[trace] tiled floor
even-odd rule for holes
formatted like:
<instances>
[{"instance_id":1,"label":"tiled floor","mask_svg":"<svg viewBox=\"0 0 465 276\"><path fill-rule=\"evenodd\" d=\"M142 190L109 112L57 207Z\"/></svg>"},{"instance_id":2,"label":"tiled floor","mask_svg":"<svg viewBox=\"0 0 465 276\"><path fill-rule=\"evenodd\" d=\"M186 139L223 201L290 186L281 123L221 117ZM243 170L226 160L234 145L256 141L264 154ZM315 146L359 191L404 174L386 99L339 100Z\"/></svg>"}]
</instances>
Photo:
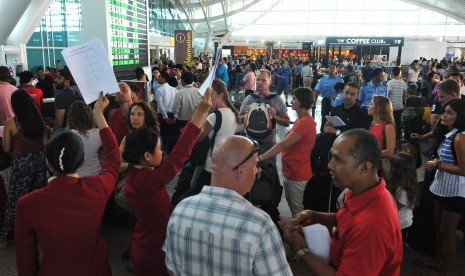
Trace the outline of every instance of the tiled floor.
<instances>
[{"instance_id":1,"label":"tiled floor","mask_svg":"<svg viewBox=\"0 0 465 276\"><path fill-rule=\"evenodd\" d=\"M103 236L107 243L110 249L110 254L109 261L114 276L133 275L127 272L126 267L129 261L120 261L120 255L129 245L131 238L131 232L128 228L109 226L104 226L102 229ZM427 257L410 248L405 246L404 249L404 258L401 275L409 276L412 275L427 275L435 271L433 271L417 267L413 265L413 260L418 259L425 259ZM11 276L16 275L15 253L14 246L4 250L0 250L0 276ZM465 275L465 249L462 243L463 235L461 232L457 232L458 237L457 242L456 264L455 268L450 275ZM309 275L309 271L299 263L295 262L290 262L294 275L298 276ZM279 208L281 213L288 219L291 215L285 199L283 195ZM278 138L282 138L287 130L286 128L278 126ZM177 182L175 178L167 187L169 192L172 193L174 185ZM316 121L320 122L319 110L316 111ZM289 110L290 117L295 116L292 110ZM280 164L277 165L280 169Z\"/></svg>"}]
</instances>

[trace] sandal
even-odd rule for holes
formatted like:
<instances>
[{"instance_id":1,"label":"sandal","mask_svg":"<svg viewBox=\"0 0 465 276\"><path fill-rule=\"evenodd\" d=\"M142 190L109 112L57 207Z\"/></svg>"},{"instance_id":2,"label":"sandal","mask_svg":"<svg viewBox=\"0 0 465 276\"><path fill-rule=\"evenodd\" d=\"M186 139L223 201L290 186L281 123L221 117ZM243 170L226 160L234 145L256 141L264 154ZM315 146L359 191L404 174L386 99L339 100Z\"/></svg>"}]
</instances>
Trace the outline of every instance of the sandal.
<instances>
[{"instance_id":1,"label":"sandal","mask_svg":"<svg viewBox=\"0 0 465 276\"><path fill-rule=\"evenodd\" d=\"M436 260L415 260L413 263L414 265L425 268L439 270L442 268L442 265L440 261Z\"/></svg>"}]
</instances>

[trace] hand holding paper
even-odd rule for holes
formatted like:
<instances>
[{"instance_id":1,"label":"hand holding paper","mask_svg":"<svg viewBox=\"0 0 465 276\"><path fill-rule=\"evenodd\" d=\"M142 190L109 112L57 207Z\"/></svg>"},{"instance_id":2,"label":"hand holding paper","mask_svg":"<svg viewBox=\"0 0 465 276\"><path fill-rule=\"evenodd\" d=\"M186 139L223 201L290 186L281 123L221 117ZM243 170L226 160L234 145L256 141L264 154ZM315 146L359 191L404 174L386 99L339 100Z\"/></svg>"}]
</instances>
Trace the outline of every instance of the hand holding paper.
<instances>
[{"instance_id":1,"label":"hand holding paper","mask_svg":"<svg viewBox=\"0 0 465 276\"><path fill-rule=\"evenodd\" d=\"M112 66L103 45L101 39L97 38L72 47L67 48L62 51L62 54L73 76L86 103L88 104L98 99L100 90L105 94L113 94L119 92L119 87L114 74Z\"/></svg>"},{"instance_id":2,"label":"hand holding paper","mask_svg":"<svg viewBox=\"0 0 465 276\"><path fill-rule=\"evenodd\" d=\"M318 257L323 261L329 264L330 258L330 252L331 240L330 235L328 231L328 228L320 224L311 224L313 225L306 226L302 228L305 238L307 247L311 253Z\"/></svg>"},{"instance_id":3,"label":"hand holding paper","mask_svg":"<svg viewBox=\"0 0 465 276\"><path fill-rule=\"evenodd\" d=\"M201 86L198 90L199 94L203 97L208 87L211 87L212 82L215 77L216 73L218 67L219 59L221 56L222 50L222 46L219 46L217 49L214 66L213 67L209 73L208 77L205 79Z\"/></svg>"},{"instance_id":4,"label":"hand holding paper","mask_svg":"<svg viewBox=\"0 0 465 276\"><path fill-rule=\"evenodd\" d=\"M334 128L344 126L346 125L342 120L340 117L336 116L325 116L325 118L334 126L332 127L336 127Z\"/></svg>"}]
</instances>

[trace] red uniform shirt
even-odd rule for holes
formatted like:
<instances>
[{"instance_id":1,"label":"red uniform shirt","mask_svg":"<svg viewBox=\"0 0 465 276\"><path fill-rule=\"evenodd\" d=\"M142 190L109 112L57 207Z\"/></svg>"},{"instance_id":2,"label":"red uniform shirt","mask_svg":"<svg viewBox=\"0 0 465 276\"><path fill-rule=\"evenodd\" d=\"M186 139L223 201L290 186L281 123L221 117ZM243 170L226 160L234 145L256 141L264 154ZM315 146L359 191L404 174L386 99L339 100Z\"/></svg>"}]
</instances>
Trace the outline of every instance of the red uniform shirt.
<instances>
[{"instance_id":1,"label":"red uniform shirt","mask_svg":"<svg viewBox=\"0 0 465 276\"><path fill-rule=\"evenodd\" d=\"M109 128L105 128L99 132L105 152L105 156L100 174L80 178L65 176L59 176L50 181L45 187L25 195L18 200L15 224L15 239L17 271L19 276L36 275L48 275L52 276L65 275L69 276L94 275L112 275L108 263L108 249L100 234L100 227L103 214L108 200L115 188L120 164L120 156L117 143ZM39 256L39 247L43 253Z\"/></svg>"},{"instance_id":2,"label":"red uniform shirt","mask_svg":"<svg viewBox=\"0 0 465 276\"><path fill-rule=\"evenodd\" d=\"M191 151L201 130L191 123L188 123L184 129L182 135L171 153L159 168L151 169L152 168L130 169L128 172L125 185L125 196L127 201L131 206L137 221L133 231L133 237L130 254L135 276L142 275L166 275L165 254L162 249L166 236L168 221L172 212L173 208L165 186L172 180L182 167L185 161L189 158Z\"/></svg>"},{"instance_id":3,"label":"red uniform shirt","mask_svg":"<svg viewBox=\"0 0 465 276\"><path fill-rule=\"evenodd\" d=\"M43 101L43 94L42 90L31 85L25 85L20 88L22 88L29 93L34 100L35 100L39 107L40 107Z\"/></svg>"},{"instance_id":4,"label":"red uniform shirt","mask_svg":"<svg viewBox=\"0 0 465 276\"><path fill-rule=\"evenodd\" d=\"M391 276L400 274L400 268L402 261L402 239L396 203L386 187L384 180L381 177L378 185L359 195L353 196L350 190L346 195L344 205L336 214L337 226L337 230L333 235L330 252L332 265L338 269L337 275L382 275Z\"/></svg>"},{"instance_id":5,"label":"red uniform shirt","mask_svg":"<svg viewBox=\"0 0 465 276\"><path fill-rule=\"evenodd\" d=\"M118 144L121 144L121 142L128 132L128 127L127 118L124 117L121 109L117 109L112 115L108 124L111 129L115 135Z\"/></svg>"}]
</instances>

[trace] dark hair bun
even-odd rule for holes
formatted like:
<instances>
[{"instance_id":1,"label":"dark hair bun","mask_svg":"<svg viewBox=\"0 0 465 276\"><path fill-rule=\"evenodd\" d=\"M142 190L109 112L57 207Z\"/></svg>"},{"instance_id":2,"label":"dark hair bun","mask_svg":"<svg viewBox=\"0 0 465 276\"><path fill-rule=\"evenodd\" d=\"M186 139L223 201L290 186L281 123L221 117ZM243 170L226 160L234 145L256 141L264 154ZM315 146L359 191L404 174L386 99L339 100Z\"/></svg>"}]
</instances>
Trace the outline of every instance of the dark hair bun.
<instances>
[{"instance_id":1,"label":"dark hair bun","mask_svg":"<svg viewBox=\"0 0 465 276\"><path fill-rule=\"evenodd\" d=\"M60 174L68 174L76 172L79 167L81 166L84 161L84 146L81 138L77 135L71 131L67 129L60 129L54 133L48 142L45 148L45 155L48 161L51 165L55 171L56 171Z\"/></svg>"}]
</instances>

